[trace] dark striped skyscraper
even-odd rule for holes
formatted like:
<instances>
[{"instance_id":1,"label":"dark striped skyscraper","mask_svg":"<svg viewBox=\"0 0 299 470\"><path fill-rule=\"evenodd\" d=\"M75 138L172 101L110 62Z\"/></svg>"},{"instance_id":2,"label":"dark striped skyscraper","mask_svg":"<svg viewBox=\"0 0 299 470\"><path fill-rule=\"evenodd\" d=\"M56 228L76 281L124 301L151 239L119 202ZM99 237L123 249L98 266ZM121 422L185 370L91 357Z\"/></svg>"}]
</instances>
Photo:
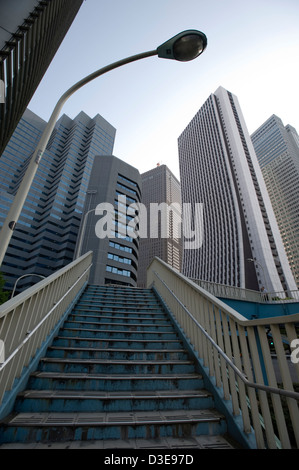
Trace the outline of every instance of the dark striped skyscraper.
<instances>
[{"instance_id":1,"label":"dark striped skyscraper","mask_svg":"<svg viewBox=\"0 0 299 470\"><path fill-rule=\"evenodd\" d=\"M92 119L82 111L74 120L65 115L59 119L53 132L18 221L1 269L7 282L6 288L11 288L18 277L25 274L37 274L47 276L64 266L73 260L76 242L95 155L112 155L116 129L98 114ZM21 120L0 159L0 227L4 221L11 203L30 159L46 123L31 111L27 110ZM27 287L38 280L29 276L20 281L19 286Z\"/></svg>"},{"instance_id":2,"label":"dark striped skyscraper","mask_svg":"<svg viewBox=\"0 0 299 470\"><path fill-rule=\"evenodd\" d=\"M270 291L295 290L296 286L288 261L263 177L257 159L242 113L237 97L220 86L207 100L183 132L179 138L179 157L183 208L185 203L203 203L202 236L202 244L198 249L184 249L182 273L189 277L227 285L256 290L264 287Z\"/></svg>"},{"instance_id":3,"label":"dark striped skyscraper","mask_svg":"<svg viewBox=\"0 0 299 470\"><path fill-rule=\"evenodd\" d=\"M89 183L82 221L76 251L77 256L91 250L93 254L92 265L90 273L89 282L96 285L113 284L135 287L137 283L137 277L139 242L138 230L137 226L138 206L141 200L141 178L138 170L116 157L111 155L95 157Z\"/></svg>"}]
</instances>

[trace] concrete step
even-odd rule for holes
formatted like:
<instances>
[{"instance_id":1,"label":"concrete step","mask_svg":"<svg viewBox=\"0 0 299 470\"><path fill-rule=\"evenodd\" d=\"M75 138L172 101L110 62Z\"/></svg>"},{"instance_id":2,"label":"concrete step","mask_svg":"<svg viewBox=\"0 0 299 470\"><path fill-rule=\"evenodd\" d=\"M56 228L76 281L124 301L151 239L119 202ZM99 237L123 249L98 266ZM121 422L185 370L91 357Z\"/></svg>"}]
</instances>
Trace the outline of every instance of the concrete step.
<instances>
[{"instance_id":1,"label":"concrete step","mask_svg":"<svg viewBox=\"0 0 299 470\"><path fill-rule=\"evenodd\" d=\"M150 308L149 310L145 309L141 311L129 309L123 309L121 308L113 310L108 308L103 308L103 309L76 307L73 311L74 314L78 314L77 313L86 315L90 314L94 314L101 317L108 316L115 318L121 317L129 319L137 319L141 317L145 318L147 320L152 319L157 320L162 319L160 320L164 320L168 317L164 312L160 310L154 311Z\"/></svg>"},{"instance_id":2,"label":"concrete step","mask_svg":"<svg viewBox=\"0 0 299 470\"><path fill-rule=\"evenodd\" d=\"M129 348L125 349L105 348L95 348L91 349L78 346L74 347L56 346L54 342L47 352L47 357L55 358L80 359L103 359L126 360L149 360L153 361L162 360L189 360L189 354L183 349L168 349L144 350Z\"/></svg>"},{"instance_id":3,"label":"concrete step","mask_svg":"<svg viewBox=\"0 0 299 470\"><path fill-rule=\"evenodd\" d=\"M94 391L44 390L26 390L18 394L15 405L15 411L19 413L46 412L55 413L64 412L91 412L96 413L103 412L150 411L154 412L161 411L182 410L197 409L195 410L213 408L213 399L209 393L203 390L186 390L140 391L130 392L132 391L112 392Z\"/></svg>"},{"instance_id":4,"label":"concrete step","mask_svg":"<svg viewBox=\"0 0 299 470\"><path fill-rule=\"evenodd\" d=\"M193 361L146 361L114 360L76 359L52 358L46 357L41 359L39 365L39 370L51 372L64 372L75 373L80 372L84 373L99 374L103 373L106 374L124 374L126 373L139 375L140 374L167 374L194 373L194 365Z\"/></svg>"},{"instance_id":5,"label":"concrete step","mask_svg":"<svg viewBox=\"0 0 299 470\"><path fill-rule=\"evenodd\" d=\"M183 342L178 338L170 340L160 339L156 339L153 337L145 341L142 339L135 339L134 337L128 338L110 338L86 337L83 333L80 337L75 335L69 336L66 331L61 330L60 335L55 338L55 344L70 347L80 346L90 348L129 348L145 350L156 348L159 349L173 349L182 347Z\"/></svg>"},{"instance_id":6,"label":"concrete step","mask_svg":"<svg viewBox=\"0 0 299 470\"><path fill-rule=\"evenodd\" d=\"M8 416L0 429L0 442L56 442L98 440L108 442L113 439L120 440L141 439L145 440L170 438L179 439L186 439L201 435L214 436L224 435L228 429L224 418L216 409L202 410L190 410L165 411L102 413L35 413L18 413Z\"/></svg>"},{"instance_id":7,"label":"concrete step","mask_svg":"<svg viewBox=\"0 0 299 470\"><path fill-rule=\"evenodd\" d=\"M148 307L153 305L153 306L161 308L160 303L155 297L151 296L146 297L142 296L136 297L138 296L132 296L114 295L106 296L102 295L98 296L94 295L83 295L79 301L79 305L86 303L91 304L96 303L103 304L124 305L124 306L128 305L132 305L140 307L144 306Z\"/></svg>"},{"instance_id":8,"label":"concrete step","mask_svg":"<svg viewBox=\"0 0 299 470\"><path fill-rule=\"evenodd\" d=\"M73 373L43 372L37 371L30 376L28 385L28 389L45 390L49 389L54 390L103 391L129 391L166 390L182 390L186 389L193 390L198 390L203 388L203 380L201 375L195 373L185 374L141 374L137 376L136 374L95 374Z\"/></svg>"},{"instance_id":9,"label":"concrete step","mask_svg":"<svg viewBox=\"0 0 299 470\"><path fill-rule=\"evenodd\" d=\"M143 322L139 323L131 323L131 324L119 322L107 322L93 321L89 320L87 321L75 319L69 319L64 323L64 328L78 328L83 329L88 328L88 329L111 330L122 330L125 332L129 330L131 332L148 332L146 331L155 332L159 332L174 333L172 324L158 325L154 323L147 323Z\"/></svg>"},{"instance_id":10,"label":"concrete step","mask_svg":"<svg viewBox=\"0 0 299 470\"><path fill-rule=\"evenodd\" d=\"M148 461L151 465L156 463L155 457L159 451L166 449L171 452L176 449L180 449L183 463L188 462L190 464L195 462L192 452L202 449L217 450L231 450L239 447L227 436L215 435L216 436L204 435L199 436L181 437L168 437L136 439L100 440L95 440L83 441L79 440L71 441L64 441L54 442L54 441L27 443L20 442L4 444L0 445L0 449L6 449L10 450L19 449L57 449L61 450L66 449L87 449L108 450L112 451L118 449L130 451L133 449L149 453L154 457L148 457ZM132 461L132 457L127 456L124 460L124 464L133 466L136 460ZM189 451L192 454L188 458L184 456L183 450ZM138 463L145 458L142 452L142 456L139 456ZM119 459L116 464L122 464ZM179 456L177 462L182 461ZM113 458L110 456L111 464Z\"/></svg>"},{"instance_id":11,"label":"concrete step","mask_svg":"<svg viewBox=\"0 0 299 470\"><path fill-rule=\"evenodd\" d=\"M85 306L94 308L103 307L109 308L110 307L114 309L119 308L129 308L135 310L145 309L146 310L161 310L161 305L155 300L149 300L145 302L140 300L140 301L133 299L128 300L126 299L121 299L111 298L111 300L104 300L100 297L98 300L86 299L81 299L78 303L78 307L85 307Z\"/></svg>"},{"instance_id":12,"label":"concrete step","mask_svg":"<svg viewBox=\"0 0 299 470\"><path fill-rule=\"evenodd\" d=\"M87 303L83 305L79 304L77 310L89 312L94 311L98 313L107 313L109 312L113 314L117 313L124 314L132 315L136 314L151 315L164 315L163 312L159 306L155 307L149 307L145 306L137 309L136 305L134 304L127 306L123 304L115 305L116 304L98 305L94 305Z\"/></svg>"},{"instance_id":13,"label":"concrete step","mask_svg":"<svg viewBox=\"0 0 299 470\"><path fill-rule=\"evenodd\" d=\"M152 338L161 340L174 339L178 338L178 334L174 331L166 332L144 330L146 331L132 331L128 329L110 329L88 328L88 325L85 327L78 328L74 327L65 327L61 330L59 334L63 336L65 334L68 336L79 336L93 338L95 337L105 339L105 338L118 339L139 339L145 341L152 339Z\"/></svg>"},{"instance_id":14,"label":"concrete step","mask_svg":"<svg viewBox=\"0 0 299 470\"><path fill-rule=\"evenodd\" d=\"M102 340L107 339L115 339L138 340L147 341L153 339L162 341L169 340L174 340L178 338L178 334L174 331L167 332L155 331L140 331L122 330L118 329L112 330L93 328L89 328L86 324L86 327L77 328L75 327L70 328L66 327L62 329L59 333L60 336L73 336L85 338L101 338Z\"/></svg>"},{"instance_id":15,"label":"concrete step","mask_svg":"<svg viewBox=\"0 0 299 470\"><path fill-rule=\"evenodd\" d=\"M171 324L170 323L165 314L160 318L156 316L148 316L137 315L131 316L119 315L114 313L113 315L108 315L93 313L92 312L84 313L74 311L73 313L69 315L68 320L73 321L86 321L106 323L114 323L135 324L139 324L143 322L162 326Z\"/></svg>"}]
</instances>

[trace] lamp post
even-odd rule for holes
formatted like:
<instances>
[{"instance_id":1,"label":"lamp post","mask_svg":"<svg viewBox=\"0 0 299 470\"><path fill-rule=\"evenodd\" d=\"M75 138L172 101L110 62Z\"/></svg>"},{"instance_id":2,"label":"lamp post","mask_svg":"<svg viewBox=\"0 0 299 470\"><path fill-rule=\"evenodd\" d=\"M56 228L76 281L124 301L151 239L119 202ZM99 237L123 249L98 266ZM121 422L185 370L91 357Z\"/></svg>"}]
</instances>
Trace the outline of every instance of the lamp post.
<instances>
[{"instance_id":1,"label":"lamp post","mask_svg":"<svg viewBox=\"0 0 299 470\"><path fill-rule=\"evenodd\" d=\"M263 265L254 259L252 258L248 258L247 261L255 263L262 269L265 283L266 287L267 290L266 280L265 273Z\"/></svg>"},{"instance_id":2,"label":"lamp post","mask_svg":"<svg viewBox=\"0 0 299 470\"><path fill-rule=\"evenodd\" d=\"M22 276L17 279L14 285L13 292L12 290L11 298L15 297L14 296L14 295L18 281L28 276L36 276L42 278L40 279L44 279L46 277L41 275L35 274L26 274Z\"/></svg>"},{"instance_id":3,"label":"lamp post","mask_svg":"<svg viewBox=\"0 0 299 470\"><path fill-rule=\"evenodd\" d=\"M83 221L81 224L81 228L80 232L79 241L78 241L75 255L74 259L76 259L80 257L82 248L83 240L85 234L87 218L90 213L96 211L96 207L95 209L91 209L85 213Z\"/></svg>"},{"instance_id":4,"label":"lamp post","mask_svg":"<svg viewBox=\"0 0 299 470\"><path fill-rule=\"evenodd\" d=\"M155 50L150 51L139 54L120 60L98 70L82 79L66 91L58 101L55 107L29 164L2 228L0 234L0 267L4 257L18 219L29 191L40 162L63 105L72 94L88 83L101 75L121 66L138 60L156 55L161 58L172 59L185 62L192 60L199 56L205 49L207 45L207 39L204 33L196 30L188 30L178 34L164 43Z\"/></svg>"}]
</instances>

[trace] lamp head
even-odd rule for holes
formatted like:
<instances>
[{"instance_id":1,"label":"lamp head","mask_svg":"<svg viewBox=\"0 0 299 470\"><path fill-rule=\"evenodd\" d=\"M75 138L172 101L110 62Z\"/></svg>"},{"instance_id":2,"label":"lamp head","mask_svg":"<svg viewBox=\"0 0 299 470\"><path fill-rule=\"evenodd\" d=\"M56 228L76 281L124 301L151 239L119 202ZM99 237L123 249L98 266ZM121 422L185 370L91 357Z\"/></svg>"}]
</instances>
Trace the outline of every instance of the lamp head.
<instances>
[{"instance_id":1,"label":"lamp head","mask_svg":"<svg viewBox=\"0 0 299 470\"><path fill-rule=\"evenodd\" d=\"M177 60L180 61L189 61L194 59L200 55L205 49L207 45L207 38L205 34L199 31L195 30L187 30L178 34L161 45L157 49L158 57Z\"/></svg>"}]
</instances>

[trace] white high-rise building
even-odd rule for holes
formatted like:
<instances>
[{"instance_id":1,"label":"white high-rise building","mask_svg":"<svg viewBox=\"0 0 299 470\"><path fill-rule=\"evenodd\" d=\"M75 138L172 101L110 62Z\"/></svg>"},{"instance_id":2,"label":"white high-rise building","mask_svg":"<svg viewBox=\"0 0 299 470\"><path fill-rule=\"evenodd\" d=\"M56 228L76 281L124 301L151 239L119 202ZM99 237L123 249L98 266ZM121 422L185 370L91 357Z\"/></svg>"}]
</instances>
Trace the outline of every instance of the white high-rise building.
<instances>
[{"instance_id":1,"label":"white high-rise building","mask_svg":"<svg viewBox=\"0 0 299 470\"><path fill-rule=\"evenodd\" d=\"M182 198L183 208L185 203L203 203L202 238L202 245L195 249L184 249L182 271L187 277L243 288L258 290L263 286L269 291L293 290L297 289L288 261L263 177L242 113L237 97L220 86L207 100L178 139Z\"/></svg>"}]
</instances>

